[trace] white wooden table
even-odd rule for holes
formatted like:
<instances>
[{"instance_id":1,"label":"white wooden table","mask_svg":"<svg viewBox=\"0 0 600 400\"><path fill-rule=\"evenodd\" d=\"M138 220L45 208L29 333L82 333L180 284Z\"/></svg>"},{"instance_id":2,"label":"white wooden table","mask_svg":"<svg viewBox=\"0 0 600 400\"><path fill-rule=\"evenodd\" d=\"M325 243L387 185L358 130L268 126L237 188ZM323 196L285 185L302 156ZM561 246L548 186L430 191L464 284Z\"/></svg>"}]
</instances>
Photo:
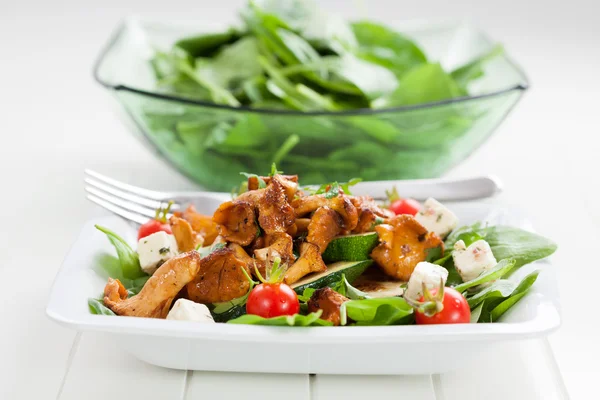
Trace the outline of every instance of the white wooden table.
<instances>
[{"instance_id":1,"label":"white wooden table","mask_svg":"<svg viewBox=\"0 0 600 400\"><path fill-rule=\"evenodd\" d=\"M438 376L364 377L206 373L164 370L140 362L118 351L104 336L66 330L47 319L44 312L50 286L62 260L84 221L98 211L83 197L82 170L87 167L152 188L188 189L193 185L162 164L130 136L113 111L111 99L92 81L90 70L97 51L121 16L136 13L167 19L195 13L202 20L219 20L244 1L122 1L85 2L72 0L0 2L0 128L1 220L0 238L3 305L0 309L0 399L100 399L113 398L168 399L235 398L348 399L391 397L413 399L546 399L597 398L597 366L589 363L600 357L598 342L600 330L584 304L594 304L597 257L593 254L600 237L600 209L596 204L600 179L598 108L600 54L597 50L600 33L592 1L576 0L568 2L528 1L483 2L474 0L401 3L396 1L369 1L361 15L393 22L393 14L405 19L443 16L471 18L500 40L531 76L533 88L499 130L474 156L448 174L452 176L492 173L502 177L507 190L497 201L519 206L531 215L538 230L560 243L553 261L558 265L564 314L562 328L547 339L507 343L478 368ZM357 14L342 1L322 1L324 6L350 15Z\"/></svg>"}]
</instances>

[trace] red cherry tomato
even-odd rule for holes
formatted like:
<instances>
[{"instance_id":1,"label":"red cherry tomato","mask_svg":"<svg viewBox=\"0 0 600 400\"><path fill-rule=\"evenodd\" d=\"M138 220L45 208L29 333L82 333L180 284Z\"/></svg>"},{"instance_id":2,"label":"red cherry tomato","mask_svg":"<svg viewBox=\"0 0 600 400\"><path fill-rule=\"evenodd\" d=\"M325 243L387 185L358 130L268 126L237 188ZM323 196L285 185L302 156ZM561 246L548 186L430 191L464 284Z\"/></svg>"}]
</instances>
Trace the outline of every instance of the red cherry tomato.
<instances>
[{"instance_id":1,"label":"red cherry tomato","mask_svg":"<svg viewBox=\"0 0 600 400\"><path fill-rule=\"evenodd\" d=\"M471 315L470 308L467 301L460 292L448 287L444 288L443 308L442 311L437 313L431 317L426 316L425 314L419 311L415 311L416 324L444 324L465 323L469 323ZM433 296L437 293L437 289L433 289L430 291ZM425 301L424 296L419 301Z\"/></svg>"},{"instance_id":2,"label":"red cherry tomato","mask_svg":"<svg viewBox=\"0 0 600 400\"><path fill-rule=\"evenodd\" d=\"M168 223L164 223L155 219L152 219L141 226L138 233L138 240L160 231L163 231L169 234L173 234L170 226Z\"/></svg>"},{"instance_id":3,"label":"red cherry tomato","mask_svg":"<svg viewBox=\"0 0 600 400\"><path fill-rule=\"evenodd\" d=\"M285 315L293 315L298 313L300 309L298 298L294 290L286 284L282 283L263 283L255 287L251 292L247 301L246 308L247 314L252 314L267 318L275 317Z\"/></svg>"},{"instance_id":4,"label":"red cherry tomato","mask_svg":"<svg viewBox=\"0 0 600 400\"><path fill-rule=\"evenodd\" d=\"M404 198L393 201L389 207L389 209L397 215L403 214L416 215L419 210L420 210L421 206L419 202L413 199L408 198Z\"/></svg>"}]
</instances>

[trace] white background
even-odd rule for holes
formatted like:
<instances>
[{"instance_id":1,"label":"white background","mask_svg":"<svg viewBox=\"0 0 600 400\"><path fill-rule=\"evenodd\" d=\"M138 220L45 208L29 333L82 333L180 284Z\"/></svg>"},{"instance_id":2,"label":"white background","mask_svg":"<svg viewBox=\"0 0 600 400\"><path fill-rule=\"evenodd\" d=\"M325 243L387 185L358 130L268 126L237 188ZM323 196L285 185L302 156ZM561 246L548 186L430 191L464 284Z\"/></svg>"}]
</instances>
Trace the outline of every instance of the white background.
<instances>
[{"instance_id":1,"label":"white background","mask_svg":"<svg viewBox=\"0 0 600 400\"><path fill-rule=\"evenodd\" d=\"M244 1L75 1L0 1L0 171L1 177L0 216L1 278L3 305L0 309L0 399L56 398L75 334L52 323L43 315L47 297L55 273L84 220L94 211L83 196L82 169L87 167L152 188L189 188L193 185L166 167L134 140L114 114L112 99L91 79L91 66L98 51L120 19L132 13L162 19L197 18L199 22L231 19L231 13ZM600 183L599 99L600 89L600 30L598 4L592 0L556 1L487 1L479 0L431 1L368 1L321 1L322 6L349 16L379 19L391 23L402 20L450 17L469 19L498 39L531 77L532 88L498 131L475 155L448 174L452 176L493 173L503 178L506 191L498 201L520 206L532 216L537 230L557 241L560 247L553 260L559 267L563 312L563 327L549 338L571 398L594 398L598 376L597 360L600 356L597 301L600 213L597 201Z\"/></svg>"}]
</instances>

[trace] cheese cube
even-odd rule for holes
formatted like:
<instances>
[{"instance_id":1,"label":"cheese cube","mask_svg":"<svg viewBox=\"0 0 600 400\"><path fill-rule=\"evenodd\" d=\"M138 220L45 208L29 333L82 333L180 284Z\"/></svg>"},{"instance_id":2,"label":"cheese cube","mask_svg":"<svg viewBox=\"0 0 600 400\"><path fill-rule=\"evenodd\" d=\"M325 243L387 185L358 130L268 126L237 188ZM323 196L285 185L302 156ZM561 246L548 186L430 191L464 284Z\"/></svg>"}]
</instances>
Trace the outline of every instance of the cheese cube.
<instances>
[{"instance_id":1,"label":"cheese cube","mask_svg":"<svg viewBox=\"0 0 600 400\"><path fill-rule=\"evenodd\" d=\"M456 269L464 282L466 282L474 279L484 272L496 266L497 262L488 243L484 240L479 240L466 247L464 242L461 240L455 244L452 255Z\"/></svg>"},{"instance_id":2,"label":"cheese cube","mask_svg":"<svg viewBox=\"0 0 600 400\"><path fill-rule=\"evenodd\" d=\"M456 215L436 200L432 198L430 198L425 201L422 209L416 214L415 219L423 225L428 231L435 233L443 239L458 225L458 219Z\"/></svg>"},{"instance_id":3,"label":"cheese cube","mask_svg":"<svg viewBox=\"0 0 600 400\"><path fill-rule=\"evenodd\" d=\"M162 231L160 231L143 238L138 241L137 251L138 253L141 269L145 272L151 275L166 261L178 254L178 248L176 240L174 236Z\"/></svg>"},{"instance_id":4,"label":"cheese cube","mask_svg":"<svg viewBox=\"0 0 600 400\"><path fill-rule=\"evenodd\" d=\"M208 308L203 304L198 303L185 299L178 299L167 315L166 319L171 320L190 321L206 323L214 323L214 320Z\"/></svg>"},{"instance_id":5,"label":"cheese cube","mask_svg":"<svg viewBox=\"0 0 600 400\"><path fill-rule=\"evenodd\" d=\"M442 279L444 286L448 277L448 271L443 267L427 262L419 262L412 273L407 286L406 290L404 294L404 298L409 300L418 301L423 295L422 283L424 283L429 290L440 287L440 281Z\"/></svg>"}]
</instances>

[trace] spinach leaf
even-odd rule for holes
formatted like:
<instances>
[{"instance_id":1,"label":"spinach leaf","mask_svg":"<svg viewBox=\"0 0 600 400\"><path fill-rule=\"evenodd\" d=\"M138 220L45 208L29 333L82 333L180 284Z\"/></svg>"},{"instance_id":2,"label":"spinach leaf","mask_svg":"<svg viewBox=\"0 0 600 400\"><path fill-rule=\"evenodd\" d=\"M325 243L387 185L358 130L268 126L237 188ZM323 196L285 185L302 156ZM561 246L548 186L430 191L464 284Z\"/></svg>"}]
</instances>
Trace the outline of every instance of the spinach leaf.
<instances>
[{"instance_id":1,"label":"spinach leaf","mask_svg":"<svg viewBox=\"0 0 600 400\"><path fill-rule=\"evenodd\" d=\"M492 309L491 314L491 321L494 322L498 320L501 316L525 296L530 288L536 280L539 274L539 271L534 271L525 277L514 290L508 298Z\"/></svg>"},{"instance_id":2,"label":"spinach leaf","mask_svg":"<svg viewBox=\"0 0 600 400\"><path fill-rule=\"evenodd\" d=\"M352 300L360 300L370 298L368 294L352 286L347 280L343 273L339 281L329 286L340 294Z\"/></svg>"},{"instance_id":3,"label":"spinach leaf","mask_svg":"<svg viewBox=\"0 0 600 400\"><path fill-rule=\"evenodd\" d=\"M469 305L472 309L483 302L487 300L491 300L501 298L505 298L509 296L514 290L516 286L514 282L507 280L499 280L494 282L477 293L467 298Z\"/></svg>"},{"instance_id":4,"label":"spinach leaf","mask_svg":"<svg viewBox=\"0 0 600 400\"><path fill-rule=\"evenodd\" d=\"M199 248L198 251L200 254L201 258L207 257L207 256L216 251L225 247L227 245L224 243L214 243L211 245Z\"/></svg>"},{"instance_id":5,"label":"spinach leaf","mask_svg":"<svg viewBox=\"0 0 600 400\"><path fill-rule=\"evenodd\" d=\"M472 310L471 311L470 323L476 323L478 322L482 312L484 305L484 303L482 302Z\"/></svg>"},{"instance_id":6,"label":"spinach leaf","mask_svg":"<svg viewBox=\"0 0 600 400\"><path fill-rule=\"evenodd\" d=\"M290 316L282 316L269 318L265 318L255 315L247 314L228 321L228 323L235 324L263 325L276 326L300 326L304 327L309 326L332 326L331 322L320 319L323 310L319 310L319 311L305 315L297 314Z\"/></svg>"},{"instance_id":7,"label":"spinach leaf","mask_svg":"<svg viewBox=\"0 0 600 400\"><path fill-rule=\"evenodd\" d=\"M439 63L418 65L402 76L399 82L398 88L388 96L378 99L372 103L373 108L383 108L418 104L434 102L453 98L466 94L457 84L451 76L445 72Z\"/></svg>"},{"instance_id":8,"label":"spinach leaf","mask_svg":"<svg viewBox=\"0 0 600 400\"><path fill-rule=\"evenodd\" d=\"M335 73L358 88L369 100L373 100L385 95L392 93L398 86L398 81L394 74L387 69L376 64L373 64L356 57L350 53L346 53L341 58L335 70Z\"/></svg>"},{"instance_id":9,"label":"spinach leaf","mask_svg":"<svg viewBox=\"0 0 600 400\"><path fill-rule=\"evenodd\" d=\"M122 276L129 279L134 279L143 277L147 275L142 270L139 263L139 259L137 254L127 243L127 242L115 233L108 229L95 224L97 229L106 234L109 240L116 250L118 257Z\"/></svg>"},{"instance_id":10,"label":"spinach leaf","mask_svg":"<svg viewBox=\"0 0 600 400\"><path fill-rule=\"evenodd\" d=\"M212 82L217 86L227 89L237 86L242 81L262 74L263 70L258 60L259 50L256 38L248 36L230 45L225 46L213 57L209 59L205 58L200 59L196 58L196 73L204 80L208 82Z\"/></svg>"},{"instance_id":11,"label":"spinach leaf","mask_svg":"<svg viewBox=\"0 0 600 400\"><path fill-rule=\"evenodd\" d=\"M306 288L301 295L298 295L298 297L299 301L303 303L307 303L310 299L316 290L317 289L311 288Z\"/></svg>"},{"instance_id":12,"label":"spinach leaf","mask_svg":"<svg viewBox=\"0 0 600 400\"><path fill-rule=\"evenodd\" d=\"M351 24L351 27L358 42L359 48L357 52L358 56L367 61L386 67L399 76L414 66L422 64L427 62L427 58L423 52L413 41L401 34L383 25L367 21L359 21Z\"/></svg>"},{"instance_id":13,"label":"spinach leaf","mask_svg":"<svg viewBox=\"0 0 600 400\"><path fill-rule=\"evenodd\" d=\"M497 260L510 259L515 259L515 270L524 265L549 256L554 253L557 247L555 243L545 237L518 228L500 225L488 227L482 227L480 223L470 227L461 228L460 234L469 232L484 237L490 246L494 255ZM450 235L445 242L446 248L452 248L458 239L459 235Z\"/></svg>"},{"instance_id":14,"label":"spinach leaf","mask_svg":"<svg viewBox=\"0 0 600 400\"><path fill-rule=\"evenodd\" d=\"M340 309L341 317L341 324L346 326L348 319L355 321L356 325L399 325L412 323L413 308L402 298L398 297L392 297L390 298L377 298L358 300L351 300L342 304Z\"/></svg>"},{"instance_id":15,"label":"spinach leaf","mask_svg":"<svg viewBox=\"0 0 600 400\"><path fill-rule=\"evenodd\" d=\"M174 46L183 50L193 58L202 57L206 57L224 45L232 43L239 39L240 37L239 33L232 29L228 30L228 31L220 33L214 33L202 34L183 38L177 41Z\"/></svg>"},{"instance_id":16,"label":"spinach leaf","mask_svg":"<svg viewBox=\"0 0 600 400\"><path fill-rule=\"evenodd\" d=\"M116 314L111 310L104 305L102 300L92 299L94 298L89 298L88 301L88 305L90 313L96 315L108 315L115 316Z\"/></svg>"},{"instance_id":17,"label":"spinach leaf","mask_svg":"<svg viewBox=\"0 0 600 400\"><path fill-rule=\"evenodd\" d=\"M506 275L514 268L516 264L515 260L511 259L503 259L493 268L483 273L476 278L470 281L461 284L454 287L454 289L462 293L466 290L483 284L494 280L499 279Z\"/></svg>"},{"instance_id":18,"label":"spinach leaf","mask_svg":"<svg viewBox=\"0 0 600 400\"><path fill-rule=\"evenodd\" d=\"M504 50L502 46L497 45L487 53L468 63L458 68L451 72L452 77L458 85L466 91L468 83L484 75L483 65L491 59L503 54Z\"/></svg>"}]
</instances>

